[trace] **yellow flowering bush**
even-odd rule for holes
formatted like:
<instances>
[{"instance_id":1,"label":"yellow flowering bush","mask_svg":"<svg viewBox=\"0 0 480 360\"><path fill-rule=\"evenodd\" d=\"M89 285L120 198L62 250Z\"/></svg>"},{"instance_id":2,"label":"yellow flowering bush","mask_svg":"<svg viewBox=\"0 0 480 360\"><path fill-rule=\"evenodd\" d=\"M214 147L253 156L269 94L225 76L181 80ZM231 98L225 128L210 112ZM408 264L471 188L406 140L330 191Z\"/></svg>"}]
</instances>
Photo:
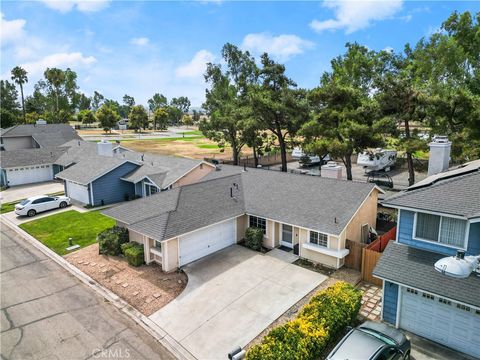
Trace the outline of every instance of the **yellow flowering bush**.
<instances>
[{"instance_id":1,"label":"yellow flowering bush","mask_svg":"<svg viewBox=\"0 0 480 360\"><path fill-rule=\"evenodd\" d=\"M361 298L361 293L348 283L338 282L332 286L314 295L309 302L300 312L296 318L271 330L264 338L261 344L253 346L247 353L247 360L318 360L326 346L333 339L350 324L356 317L360 308Z\"/></svg>"}]
</instances>

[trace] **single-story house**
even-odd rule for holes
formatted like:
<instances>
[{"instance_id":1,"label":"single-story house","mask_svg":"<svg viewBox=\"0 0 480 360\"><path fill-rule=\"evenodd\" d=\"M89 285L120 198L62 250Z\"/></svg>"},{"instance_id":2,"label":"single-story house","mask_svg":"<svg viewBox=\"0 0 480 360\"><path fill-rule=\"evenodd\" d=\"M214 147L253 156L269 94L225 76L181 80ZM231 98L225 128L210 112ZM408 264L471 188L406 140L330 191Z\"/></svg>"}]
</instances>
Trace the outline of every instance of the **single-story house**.
<instances>
[{"instance_id":1,"label":"single-story house","mask_svg":"<svg viewBox=\"0 0 480 360\"><path fill-rule=\"evenodd\" d=\"M69 152L62 155L58 161L65 169L59 173L55 177L64 181L66 195L73 200L85 205L98 206L147 196L179 186L197 181L209 173L215 170L215 166L202 160L196 160L177 157L138 153L133 151L114 151L120 147L109 142L91 143L73 142L69 148ZM85 153L78 149L89 149Z\"/></svg>"},{"instance_id":2,"label":"single-story house","mask_svg":"<svg viewBox=\"0 0 480 360\"><path fill-rule=\"evenodd\" d=\"M283 246L297 249L300 257L334 268L343 266L345 257L350 251L345 247L346 239L361 242L366 229L376 226L377 199L380 189L371 184L314 177L256 169L240 172L238 167L224 167L219 171L212 172L201 181L152 196L126 203L104 210L104 214L116 220L118 225L129 229L130 240L144 244L146 263L158 262L165 271L171 271L242 240L248 227L263 228L264 236L263 245L268 248ZM224 170L226 176L220 176Z\"/></svg>"},{"instance_id":3,"label":"single-story house","mask_svg":"<svg viewBox=\"0 0 480 360\"><path fill-rule=\"evenodd\" d=\"M372 274L383 280L383 293L382 320L421 336L480 359L480 273L472 272L467 278L458 278L443 274L435 270L434 264L441 258L455 255L459 249L467 255L480 256L480 159L457 169L431 176L404 191L385 200L382 205L398 209L398 220L396 241L389 242Z\"/></svg>"},{"instance_id":4,"label":"single-story house","mask_svg":"<svg viewBox=\"0 0 480 360\"><path fill-rule=\"evenodd\" d=\"M43 122L33 124L17 125L0 130L0 149L6 151L11 151L21 149L46 148L59 146L71 140L82 140L73 127L68 124L47 124Z\"/></svg>"}]
</instances>

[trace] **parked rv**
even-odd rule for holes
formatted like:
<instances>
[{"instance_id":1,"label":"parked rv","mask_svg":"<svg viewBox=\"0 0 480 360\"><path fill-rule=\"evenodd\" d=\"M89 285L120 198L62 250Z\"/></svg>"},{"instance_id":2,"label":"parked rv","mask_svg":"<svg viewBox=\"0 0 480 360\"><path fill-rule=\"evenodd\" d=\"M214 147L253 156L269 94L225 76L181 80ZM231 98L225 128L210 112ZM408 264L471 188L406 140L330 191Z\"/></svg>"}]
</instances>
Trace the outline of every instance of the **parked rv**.
<instances>
[{"instance_id":1,"label":"parked rv","mask_svg":"<svg viewBox=\"0 0 480 360\"><path fill-rule=\"evenodd\" d=\"M308 154L304 153L302 148L299 147L295 147L292 152L292 158L298 160L302 166L306 166L318 164L323 164L331 160L329 155L327 154L322 160L318 155Z\"/></svg>"},{"instance_id":2,"label":"parked rv","mask_svg":"<svg viewBox=\"0 0 480 360\"><path fill-rule=\"evenodd\" d=\"M368 171L381 171L379 170L389 171L395 165L397 157L397 151L393 150L387 150L380 148L378 148L372 151L367 151L362 153L358 155L357 164L364 167Z\"/></svg>"}]
</instances>

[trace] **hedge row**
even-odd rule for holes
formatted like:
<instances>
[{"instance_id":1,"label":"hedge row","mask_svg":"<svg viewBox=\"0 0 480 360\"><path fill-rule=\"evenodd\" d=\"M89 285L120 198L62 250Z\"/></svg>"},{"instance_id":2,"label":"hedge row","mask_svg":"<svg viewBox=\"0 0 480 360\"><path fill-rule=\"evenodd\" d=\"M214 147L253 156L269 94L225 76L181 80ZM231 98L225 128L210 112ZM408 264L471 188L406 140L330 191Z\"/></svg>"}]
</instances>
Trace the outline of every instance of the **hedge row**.
<instances>
[{"instance_id":1,"label":"hedge row","mask_svg":"<svg viewBox=\"0 0 480 360\"><path fill-rule=\"evenodd\" d=\"M263 241L263 230L259 228L252 227L248 227L246 230L245 235L245 245L249 248L256 251L260 251L262 249Z\"/></svg>"},{"instance_id":2,"label":"hedge row","mask_svg":"<svg viewBox=\"0 0 480 360\"><path fill-rule=\"evenodd\" d=\"M122 252L121 245L129 241L129 235L127 229L116 226L107 229L102 232L98 234L97 239L99 243L99 253L109 255L118 255Z\"/></svg>"},{"instance_id":3,"label":"hedge row","mask_svg":"<svg viewBox=\"0 0 480 360\"><path fill-rule=\"evenodd\" d=\"M338 282L332 286L314 295L309 302L300 312L295 319L273 329L264 337L261 344L253 346L247 353L247 360L315 360L320 359L327 345L332 341L349 325L354 321L360 308L361 300L361 292L345 282Z\"/></svg>"},{"instance_id":4,"label":"hedge row","mask_svg":"<svg viewBox=\"0 0 480 360\"><path fill-rule=\"evenodd\" d=\"M123 253L127 260L129 264L130 265L138 267L144 264L144 249L143 245L135 242L129 242L127 243L126 243L121 246L122 250Z\"/></svg>"}]
</instances>

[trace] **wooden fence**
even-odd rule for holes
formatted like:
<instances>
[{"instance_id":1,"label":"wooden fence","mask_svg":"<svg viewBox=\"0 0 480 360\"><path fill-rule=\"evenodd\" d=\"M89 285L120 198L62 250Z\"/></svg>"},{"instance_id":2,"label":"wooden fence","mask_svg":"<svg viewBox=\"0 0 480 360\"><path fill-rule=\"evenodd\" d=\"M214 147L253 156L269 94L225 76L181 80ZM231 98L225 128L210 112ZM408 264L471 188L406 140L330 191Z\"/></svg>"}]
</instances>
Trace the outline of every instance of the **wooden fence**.
<instances>
[{"instance_id":1,"label":"wooden fence","mask_svg":"<svg viewBox=\"0 0 480 360\"><path fill-rule=\"evenodd\" d=\"M387 245L389 241L394 240L396 236L396 226L367 246L362 249L361 264L361 271L363 280L374 284L380 286L382 285L382 281L378 278L374 277L372 273L381 256L383 251Z\"/></svg>"},{"instance_id":2,"label":"wooden fence","mask_svg":"<svg viewBox=\"0 0 480 360\"><path fill-rule=\"evenodd\" d=\"M345 265L346 267L360 271L362 266L362 252L363 248L367 246L366 244L363 244L353 241L347 239L346 242L345 246L348 250L349 248L349 253L345 258Z\"/></svg>"}]
</instances>

